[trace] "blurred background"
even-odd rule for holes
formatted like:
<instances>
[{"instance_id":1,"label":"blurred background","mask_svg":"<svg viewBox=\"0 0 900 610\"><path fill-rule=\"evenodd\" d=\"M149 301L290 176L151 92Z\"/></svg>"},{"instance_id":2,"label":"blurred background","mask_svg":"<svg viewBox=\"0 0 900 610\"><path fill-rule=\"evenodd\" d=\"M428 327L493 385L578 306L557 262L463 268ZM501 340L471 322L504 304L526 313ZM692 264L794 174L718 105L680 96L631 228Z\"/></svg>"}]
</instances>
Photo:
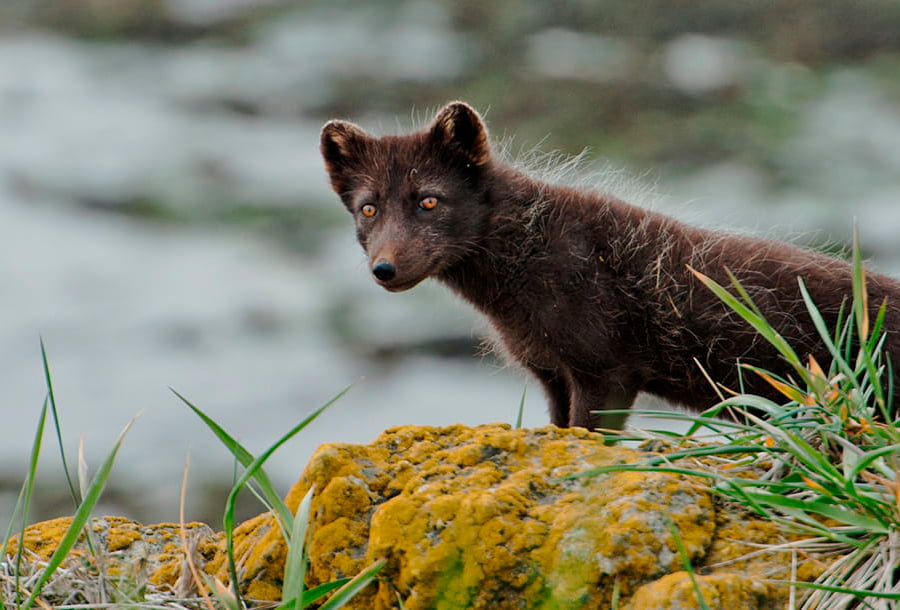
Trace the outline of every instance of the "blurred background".
<instances>
[{"instance_id":1,"label":"blurred background","mask_svg":"<svg viewBox=\"0 0 900 610\"><path fill-rule=\"evenodd\" d=\"M835 251L845 246L857 221L873 268L900 276L900 4L893 0L694 1L495 1L65 0L4 0L0 8L0 297L0 526L21 486L45 390L38 337L46 341L69 462L83 439L87 461L95 469L132 415L143 414L125 439L102 510L148 522L177 520L179 487L186 455L191 455L187 517L218 524L234 469L228 453L168 388L184 394L256 453L350 383L352 391L274 456L268 470L285 492L322 442L369 442L390 425L513 422L526 379L479 350L485 326L466 305L435 284L391 296L370 280L348 216L328 187L317 149L319 127L328 118L348 118L379 134L407 130L448 100L464 99L484 112L493 134L508 139L513 153L534 148L574 155L586 148L599 167L633 176L644 187L639 203L697 224L783 238ZM50 428L45 435L33 520L71 513ZM524 423L547 423L543 395L530 383ZM250 500L243 515L260 511Z\"/></svg>"}]
</instances>

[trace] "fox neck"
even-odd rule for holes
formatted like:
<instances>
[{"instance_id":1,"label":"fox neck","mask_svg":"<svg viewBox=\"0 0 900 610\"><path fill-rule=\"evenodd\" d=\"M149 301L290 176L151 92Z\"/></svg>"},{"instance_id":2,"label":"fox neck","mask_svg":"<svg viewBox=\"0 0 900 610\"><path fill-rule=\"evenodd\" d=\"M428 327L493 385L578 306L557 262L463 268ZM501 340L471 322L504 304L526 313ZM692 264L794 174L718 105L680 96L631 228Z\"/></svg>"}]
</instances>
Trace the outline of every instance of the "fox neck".
<instances>
[{"instance_id":1,"label":"fox neck","mask_svg":"<svg viewBox=\"0 0 900 610\"><path fill-rule=\"evenodd\" d=\"M542 253L548 246L548 211L556 205L552 187L536 181L508 167L494 168L489 178L492 186L487 191L485 204L490 207L491 213L481 238L466 257L442 272L438 279L489 316L502 315L506 310L515 306L516 296L525 288L543 285L540 276L551 271L538 268Z\"/></svg>"}]
</instances>

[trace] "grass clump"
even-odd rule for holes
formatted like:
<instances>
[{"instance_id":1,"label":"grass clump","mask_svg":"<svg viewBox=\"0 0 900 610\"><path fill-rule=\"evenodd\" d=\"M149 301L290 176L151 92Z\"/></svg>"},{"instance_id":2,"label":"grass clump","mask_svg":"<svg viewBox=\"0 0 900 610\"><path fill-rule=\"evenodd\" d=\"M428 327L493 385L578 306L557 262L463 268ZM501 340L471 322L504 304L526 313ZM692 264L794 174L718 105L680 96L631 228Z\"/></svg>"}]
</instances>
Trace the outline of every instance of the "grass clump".
<instances>
[{"instance_id":1,"label":"grass clump","mask_svg":"<svg viewBox=\"0 0 900 610\"><path fill-rule=\"evenodd\" d=\"M249 488L274 515L288 546L288 557L285 568L285 577L279 609L304 609L334 591L332 597L320 606L320 610L334 610L343 606L361 590L371 583L384 564L383 560L376 562L352 578L339 579L308 590L303 590L308 558L305 546L307 536L309 513L314 489L310 489L302 500L294 517L272 485L261 466L282 445L302 430L350 389L346 388L285 434L268 449L256 458L215 422L189 401L176 392L177 396L202 419L245 469L233 487L226 502L224 521L226 552L232 585L230 593L219 587L215 589L220 603L231 610L245 607L239 588L240 581L233 551L235 521L234 513L237 496L244 488Z\"/></svg>"},{"instance_id":2,"label":"grass clump","mask_svg":"<svg viewBox=\"0 0 900 610\"><path fill-rule=\"evenodd\" d=\"M226 552L232 584L230 589L198 569L192 557L196 554L186 533L183 515L187 468L184 476L180 524L185 561L182 577L174 588L152 586L140 560L113 575L106 571L105 549L95 541L93 513L112 471L117 453L134 419L125 428L92 478L88 480L88 469L80 450L77 486L71 477L65 453L47 356L42 342L41 349L48 392L40 413L27 474L0 548L0 608L7 610L28 610L35 606L43 608L185 608L211 610L222 608L233 610L257 607L300 610L316 603L320 609L337 610L373 581L383 566L383 561L376 562L352 578L344 578L305 590L306 569L309 561L306 548L312 490L304 497L295 517L283 502L262 467L265 462L281 445L301 431L344 394L345 390L304 419L256 458L214 421L184 398L178 395L209 427L244 468L227 498L224 515ZM289 548L281 602L256 604L242 598L233 548L235 502L238 494L248 488L274 515ZM27 550L24 541L48 412L52 417L68 487L76 505L76 511L49 558L45 561ZM69 556L78 541L86 541L87 556ZM8 553L13 536L18 538L15 553Z\"/></svg>"},{"instance_id":3,"label":"grass clump","mask_svg":"<svg viewBox=\"0 0 900 610\"><path fill-rule=\"evenodd\" d=\"M677 472L707 478L717 494L803 537L777 550L832 559L830 566L815 582L778 581L791 587L791 608L895 608L900 598L900 562L897 557L900 522L900 436L893 414L891 365L883 355L885 304L870 309L857 241L853 241L853 298L839 317L837 327L830 330L800 278L800 290L809 313L832 359L827 371L813 357L801 358L765 318L741 285L732 275L730 291L697 271L695 276L770 342L792 369L786 378L760 368L745 366L746 373L760 375L785 398L780 404L758 396L734 394L700 416L675 415L691 422L688 434L674 443L677 450L641 463L607 468L584 474L626 470ZM727 409L738 415L737 421L722 421L714 417Z\"/></svg>"}]
</instances>

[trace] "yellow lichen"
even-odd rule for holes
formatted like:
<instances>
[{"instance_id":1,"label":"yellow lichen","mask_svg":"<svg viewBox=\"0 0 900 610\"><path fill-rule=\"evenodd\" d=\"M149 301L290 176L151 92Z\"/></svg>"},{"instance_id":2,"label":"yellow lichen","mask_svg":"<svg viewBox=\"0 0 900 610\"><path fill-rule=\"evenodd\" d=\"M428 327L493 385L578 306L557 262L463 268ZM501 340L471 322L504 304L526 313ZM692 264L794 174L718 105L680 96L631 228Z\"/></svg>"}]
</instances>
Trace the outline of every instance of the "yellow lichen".
<instances>
[{"instance_id":1,"label":"yellow lichen","mask_svg":"<svg viewBox=\"0 0 900 610\"><path fill-rule=\"evenodd\" d=\"M747 574L725 573L706 575L694 575L697 582L696 588L687 573L683 571L667 575L638 589L627 606L628 610L689 610L702 608L698 592L708 607L747 610L764 610L775 607L782 607L784 604L775 604L769 587L761 579L749 577Z\"/></svg>"},{"instance_id":2,"label":"yellow lichen","mask_svg":"<svg viewBox=\"0 0 900 610\"><path fill-rule=\"evenodd\" d=\"M280 590L287 551L281 532L271 514L264 513L241 524L235 528L233 536L234 557L240 565L241 588L246 591L252 591L253 598L265 600L274 600L280 598L273 591ZM206 571L217 576L223 583L230 581L224 542L220 541L216 553L206 564Z\"/></svg>"},{"instance_id":3,"label":"yellow lichen","mask_svg":"<svg viewBox=\"0 0 900 610\"><path fill-rule=\"evenodd\" d=\"M24 548L41 560L47 561L56 549L59 542L72 523L72 519L68 517L62 517L35 524L25 529L24 536ZM10 540L7 551L10 555L18 552L18 536Z\"/></svg>"},{"instance_id":4,"label":"yellow lichen","mask_svg":"<svg viewBox=\"0 0 900 610\"><path fill-rule=\"evenodd\" d=\"M601 436L580 429L562 430L550 427L525 432L502 425L471 428L456 426L444 429L403 427L387 430L364 455L341 446L319 451L298 486L287 496L295 501L326 472L341 493L330 492L314 502L314 515L326 515L335 526L325 525L313 538L313 565L317 583L342 575L331 565L337 549L357 549L346 568L359 569L381 557L390 559L384 574L394 581L360 601L357 607L394 607L394 587L405 597L407 608L448 607L502 607L506 603L518 606L520 598L545 599L559 605L599 602L598 586L622 570L635 570L638 580L669 569L673 555L672 549L628 544L631 538L668 535L663 524L673 492L696 498L686 515L677 515L702 533L688 532L691 549L710 539L713 520L697 525L697 513L711 504L704 494L665 483L674 478L656 474L657 483L648 486L648 476L623 473L610 485L608 476L567 482L559 478L591 467L635 459L632 451L604 446ZM655 498L629 504L620 498L649 490ZM357 466L342 461L363 459L373 466L369 477ZM371 505L360 505L363 497L374 499ZM320 553L329 557L316 569ZM350 523L361 521L364 525L351 528ZM316 513L318 502L328 505Z\"/></svg>"},{"instance_id":5,"label":"yellow lichen","mask_svg":"<svg viewBox=\"0 0 900 610\"><path fill-rule=\"evenodd\" d=\"M180 526L172 524L162 524L147 526L119 517L104 517L91 520L92 545L88 545L83 533L62 565L70 566L73 559L84 564L103 568L106 577L129 579L139 585L142 578L156 585L174 585L180 576L184 561L181 543ZM27 560L47 561L54 551L72 522L71 518L60 518L27 527L24 536ZM202 568L207 558L212 557L218 544L219 535L213 533L208 526L200 523L185 524L185 531L188 537L196 539L197 556L194 561ZM7 553L16 553L19 541L14 537L7 549Z\"/></svg>"},{"instance_id":6,"label":"yellow lichen","mask_svg":"<svg viewBox=\"0 0 900 610\"><path fill-rule=\"evenodd\" d=\"M111 552L117 551L125 548L141 538L140 525L121 518L107 517L108 528L106 531L106 541L107 549ZM95 525L95 531L101 531L99 526Z\"/></svg>"}]
</instances>

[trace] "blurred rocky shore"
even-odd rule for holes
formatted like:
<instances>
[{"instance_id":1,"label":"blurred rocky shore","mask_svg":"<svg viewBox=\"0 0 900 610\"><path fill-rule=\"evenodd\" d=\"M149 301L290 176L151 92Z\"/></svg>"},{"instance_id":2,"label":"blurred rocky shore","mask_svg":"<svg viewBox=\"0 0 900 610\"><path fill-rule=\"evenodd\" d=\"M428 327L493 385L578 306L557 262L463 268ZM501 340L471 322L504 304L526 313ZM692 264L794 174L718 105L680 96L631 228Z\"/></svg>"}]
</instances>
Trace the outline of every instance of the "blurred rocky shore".
<instances>
[{"instance_id":1,"label":"blurred rocky shore","mask_svg":"<svg viewBox=\"0 0 900 610\"><path fill-rule=\"evenodd\" d=\"M408 128L449 99L465 99L485 112L493 133L508 139L513 156L538 148L570 155L589 147L590 171L627 175L643 203L695 223L781 237L833 250L845 245L856 221L874 268L900 276L900 4L878 0L684 3L399 1L373 3L261 0L4 0L0 13L0 405L6 432L0 471L0 514L8 514L21 483L45 390L38 341L46 340L69 459L83 435L89 463L96 465L132 414L145 412L123 447L107 511L148 522L172 517L184 458L192 452L192 487L187 518L214 521L221 512L221 489L233 475L227 452L169 391L169 386L188 396L257 453L316 407L354 381L351 393L272 459L271 472L285 486L322 442L368 442L391 425L513 422L525 377L478 353L485 327L474 314L435 285L389 296L370 282L347 215L328 189L317 151L318 128L329 117L349 118L381 133ZM47 434L38 484L46 483L34 519L62 514L54 496L60 462ZM543 399L535 385L527 396L526 425L546 423Z\"/></svg>"}]
</instances>

